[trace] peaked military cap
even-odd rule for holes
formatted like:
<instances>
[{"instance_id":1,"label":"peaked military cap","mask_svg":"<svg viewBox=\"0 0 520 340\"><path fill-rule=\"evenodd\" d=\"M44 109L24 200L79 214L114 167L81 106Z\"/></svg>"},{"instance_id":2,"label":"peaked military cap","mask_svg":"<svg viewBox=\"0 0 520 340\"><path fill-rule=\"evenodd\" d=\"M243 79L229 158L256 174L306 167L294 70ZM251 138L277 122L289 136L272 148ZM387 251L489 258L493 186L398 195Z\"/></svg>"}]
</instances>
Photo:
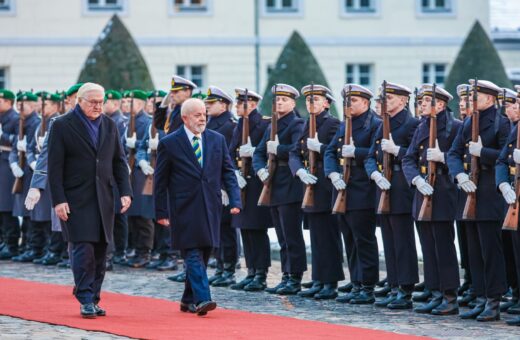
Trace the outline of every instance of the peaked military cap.
<instances>
[{"instance_id":1,"label":"peaked military cap","mask_svg":"<svg viewBox=\"0 0 520 340\"><path fill-rule=\"evenodd\" d=\"M409 88L403 85L395 83L387 82L386 85L386 92L387 94L391 94L403 96L408 96L413 93L412 92Z\"/></svg>"},{"instance_id":2,"label":"peaked military cap","mask_svg":"<svg viewBox=\"0 0 520 340\"><path fill-rule=\"evenodd\" d=\"M38 101L38 98L34 93L27 91L23 92L19 92L16 97L17 100L20 101L31 101L35 102Z\"/></svg>"},{"instance_id":3,"label":"peaked military cap","mask_svg":"<svg viewBox=\"0 0 520 340\"><path fill-rule=\"evenodd\" d=\"M120 100L122 99L122 95L119 91L113 90L109 90L105 91L105 100Z\"/></svg>"},{"instance_id":4,"label":"peaked military cap","mask_svg":"<svg viewBox=\"0 0 520 340\"><path fill-rule=\"evenodd\" d=\"M176 91L186 89L193 89L197 88L197 85L191 81L177 75L173 75L171 81L171 87L170 91Z\"/></svg>"},{"instance_id":5,"label":"peaked military cap","mask_svg":"<svg viewBox=\"0 0 520 340\"><path fill-rule=\"evenodd\" d=\"M84 83L78 83L74 85L73 85L66 91L66 95L69 96L70 96L76 93L83 84Z\"/></svg>"},{"instance_id":6,"label":"peaked military cap","mask_svg":"<svg viewBox=\"0 0 520 340\"><path fill-rule=\"evenodd\" d=\"M271 92L275 95L278 96L286 96L291 98L294 99L299 98L300 94L297 89L290 85L284 84L276 84L271 88Z\"/></svg>"},{"instance_id":7,"label":"peaked military cap","mask_svg":"<svg viewBox=\"0 0 520 340\"><path fill-rule=\"evenodd\" d=\"M511 103L516 103L517 99L517 92L507 88L503 88L501 92L498 95L498 99L500 100L504 100L504 92L505 94L505 101Z\"/></svg>"},{"instance_id":8,"label":"peaked military cap","mask_svg":"<svg viewBox=\"0 0 520 340\"><path fill-rule=\"evenodd\" d=\"M520 98L520 85L515 85L514 87L517 92L517 97Z\"/></svg>"},{"instance_id":9,"label":"peaked military cap","mask_svg":"<svg viewBox=\"0 0 520 340\"><path fill-rule=\"evenodd\" d=\"M302 88L300 92L306 97L312 94L313 95L318 95L326 97L330 102L335 102L335 98L333 96L332 91L328 88L322 85L317 84L313 84L311 85L307 85Z\"/></svg>"},{"instance_id":10,"label":"peaked military cap","mask_svg":"<svg viewBox=\"0 0 520 340\"><path fill-rule=\"evenodd\" d=\"M168 94L165 91L161 90L155 90L153 91L149 91L148 94L148 98L156 97L160 97L162 98L166 96Z\"/></svg>"},{"instance_id":11,"label":"peaked military cap","mask_svg":"<svg viewBox=\"0 0 520 340\"><path fill-rule=\"evenodd\" d=\"M468 94L467 92L471 90L471 86L468 84L459 84L456 89L457 89L457 95L460 97L467 96Z\"/></svg>"},{"instance_id":12,"label":"peaked military cap","mask_svg":"<svg viewBox=\"0 0 520 340\"><path fill-rule=\"evenodd\" d=\"M342 96L348 96L349 94L352 96L357 96L365 98L370 100L374 95L369 89L357 84L345 84L342 90Z\"/></svg>"},{"instance_id":13,"label":"peaked military cap","mask_svg":"<svg viewBox=\"0 0 520 340\"><path fill-rule=\"evenodd\" d=\"M13 92L9 90L5 89L0 89L0 98L10 100L14 100L15 98L15 96Z\"/></svg>"},{"instance_id":14,"label":"peaked military cap","mask_svg":"<svg viewBox=\"0 0 520 340\"><path fill-rule=\"evenodd\" d=\"M481 93L488 94L496 97L503 90L491 81L483 80L479 80L478 79L476 91ZM472 85L472 89L473 89L475 84L475 80L473 79L469 79L469 83Z\"/></svg>"},{"instance_id":15,"label":"peaked military cap","mask_svg":"<svg viewBox=\"0 0 520 340\"><path fill-rule=\"evenodd\" d=\"M236 88L234 89L235 93L235 99L238 101L244 101L245 99L245 92L246 92L244 88ZM257 93L248 89L247 92L247 96L249 100L258 101L262 100L263 97Z\"/></svg>"},{"instance_id":16,"label":"peaked military cap","mask_svg":"<svg viewBox=\"0 0 520 340\"><path fill-rule=\"evenodd\" d=\"M444 100L442 101L448 102L453 99L453 96L447 91L441 87L440 88L437 84L436 86L435 93L437 99ZM421 86L422 96L433 96L433 85L431 84L424 84Z\"/></svg>"},{"instance_id":17,"label":"peaked military cap","mask_svg":"<svg viewBox=\"0 0 520 340\"><path fill-rule=\"evenodd\" d=\"M215 86L209 86L207 93L207 97L205 98L205 102L225 101L228 105L229 104L233 102L233 98L221 89Z\"/></svg>"},{"instance_id":18,"label":"peaked military cap","mask_svg":"<svg viewBox=\"0 0 520 340\"><path fill-rule=\"evenodd\" d=\"M129 95L131 99L132 98L146 101L148 97L146 92L141 90L135 89L137 90L131 90Z\"/></svg>"}]
</instances>

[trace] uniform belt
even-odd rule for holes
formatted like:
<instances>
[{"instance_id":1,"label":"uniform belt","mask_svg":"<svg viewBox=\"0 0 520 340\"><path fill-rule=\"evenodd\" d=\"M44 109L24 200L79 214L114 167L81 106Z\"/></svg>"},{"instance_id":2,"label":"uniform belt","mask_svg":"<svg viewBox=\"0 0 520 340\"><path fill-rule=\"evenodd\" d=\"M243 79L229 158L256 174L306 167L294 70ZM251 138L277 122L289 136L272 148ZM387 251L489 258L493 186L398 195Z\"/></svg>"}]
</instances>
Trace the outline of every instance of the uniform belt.
<instances>
[{"instance_id":1,"label":"uniform belt","mask_svg":"<svg viewBox=\"0 0 520 340\"><path fill-rule=\"evenodd\" d=\"M483 164L480 164L479 169L486 171L494 169L492 168L494 167ZM471 168L471 163L464 163L463 166L465 171L469 171Z\"/></svg>"},{"instance_id":2,"label":"uniform belt","mask_svg":"<svg viewBox=\"0 0 520 340\"><path fill-rule=\"evenodd\" d=\"M0 145L0 151L5 151L9 152L12 151L12 147L3 145Z\"/></svg>"},{"instance_id":3,"label":"uniform belt","mask_svg":"<svg viewBox=\"0 0 520 340\"><path fill-rule=\"evenodd\" d=\"M396 172L398 172L402 171L401 164L393 164L392 166L392 170ZM378 166L379 171L383 172L383 167L380 163Z\"/></svg>"},{"instance_id":4,"label":"uniform belt","mask_svg":"<svg viewBox=\"0 0 520 340\"><path fill-rule=\"evenodd\" d=\"M280 166L288 166L288 161L284 160L277 160L277 165Z\"/></svg>"},{"instance_id":5,"label":"uniform belt","mask_svg":"<svg viewBox=\"0 0 520 340\"><path fill-rule=\"evenodd\" d=\"M509 169L509 174L514 176L515 174L516 176L516 166L510 166Z\"/></svg>"},{"instance_id":6,"label":"uniform belt","mask_svg":"<svg viewBox=\"0 0 520 340\"><path fill-rule=\"evenodd\" d=\"M435 173L439 175L448 174L448 170L443 167L437 167L435 171ZM421 166L420 168L420 172L423 176L424 175L428 174L428 167L426 166Z\"/></svg>"}]
</instances>

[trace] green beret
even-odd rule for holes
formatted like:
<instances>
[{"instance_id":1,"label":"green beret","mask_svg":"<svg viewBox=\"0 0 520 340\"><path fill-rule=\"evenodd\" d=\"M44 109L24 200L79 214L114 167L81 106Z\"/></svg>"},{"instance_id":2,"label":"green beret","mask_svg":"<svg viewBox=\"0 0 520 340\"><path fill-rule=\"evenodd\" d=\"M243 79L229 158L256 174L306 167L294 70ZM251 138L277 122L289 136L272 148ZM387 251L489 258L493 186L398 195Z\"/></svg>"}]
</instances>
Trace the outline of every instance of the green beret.
<instances>
[{"instance_id":1,"label":"green beret","mask_svg":"<svg viewBox=\"0 0 520 340\"><path fill-rule=\"evenodd\" d=\"M77 83L69 88L66 93L67 96L70 96L76 93L83 84L84 83Z\"/></svg>"},{"instance_id":2,"label":"green beret","mask_svg":"<svg viewBox=\"0 0 520 340\"><path fill-rule=\"evenodd\" d=\"M192 95L192 98L195 98L203 100L207 98L207 95L206 94L201 92L200 90L199 92Z\"/></svg>"},{"instance_id":3,"label":"green beret","mask_svg":"<svg viewBox=\"0 0 520 340\"><path fill-rule=\"evenodd\" d=\"M0 89L0 98L11 100L14 100L15 98L15 96L13 92L9 90L5 89Z\"/></svg>"},{"instance_id":4,"label":"green beret","mask_svg":"<svg viewBox=\"0 0 520 340\"><path fill-rule=\"evenodd\" d=\"M38 91L34 93L36 96L41 98L46 97L49 93L49 92L42 90L43 91Z\"/></svg>"},{"instance_id":5,"label":"green beret","mask_svg":"<svg viewBox=\"0 0 520 340\"><path fill-rule=\"evenodd\" d=\"M165 91L161 90L156 90L154 91L149 91L148 94L148 98L157 97L164 97L168 94Z\"/></svg>"},{"instance_id":6,"label":"green beret","mask_svg":"<svg viewBox=\"0 0 520 340\"><path fill-rule=\"evenodd\" d=\"M19 101L30 101L37 102L38 100L38 98L34 93L27 91L23 92L19 92L17 95L16 99Z\"/></svg>"},{"instance_id":7,"label":"green beret","mask_svg":"<svg viewBox=\"0 0 520 340\"><path fill-rule=\"evenodd\" d=\"M116 100L121 100L122 98L122 96L120 92L115 90L107 90L105 93L105 100L111 99Z\"/></svg>"},{"instance_id":8,"label":"green beret","mask_svg":"<svg viewBox=\"0 0 520 340\"><path fill-rule=\"evenodd\" d=\"M131 98L133 94L133 98L142 100L146 101L148 97L146 92L141 90L132 90L131 92L130 90Z\"/></svg>"},{"instance_id":9,"label":"green beret","mask_svg":"<svg viewBox=\"0 0 520 340\"><path fill-rule=\"evenodd\" d=\"M47 93L44 98L45 98L46 101L50 101L54 102L59 103L62 99L61 95L58 93L53 94L49 93Z\"/></svg>"},{"instance_id":10,"label":"green beret","mask_svg":"<svg viewBox=\"0 0 520 340\"><path fill-rule=\"evenodd\" d=\"M129 98L130 96L130 92L132 91L126 90L124 92L123 90L122 97L125 98Z\"/></svg>"}]
</instances>

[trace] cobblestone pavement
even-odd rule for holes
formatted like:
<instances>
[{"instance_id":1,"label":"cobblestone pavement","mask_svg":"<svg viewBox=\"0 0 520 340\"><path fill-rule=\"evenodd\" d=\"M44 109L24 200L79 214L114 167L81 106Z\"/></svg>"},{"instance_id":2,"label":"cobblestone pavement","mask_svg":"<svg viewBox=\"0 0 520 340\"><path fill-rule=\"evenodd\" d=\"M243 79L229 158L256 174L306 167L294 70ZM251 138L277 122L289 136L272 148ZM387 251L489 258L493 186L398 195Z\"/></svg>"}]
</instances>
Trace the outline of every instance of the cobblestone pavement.
<instances>
[{"instance_id":1,"label":"cobblestone pavement","mask_svg":"<svg viewBox=\"0 0 520 340\"><path fill-rule=\"evenodd\" d=\"M305 319L388 331L407 334L422 335L436 338L453 339L467 339L471 338L488 339L494 338L507 339L520 339L520 327L507 326L504 321L489 323L479 323L473 320L465 321L456 316L438 317L417 314L409 311L392 311L371 306L356 306L341 304L331 301L318 301L296 297L284 297L263 293L249 293L222 288L212 288L213 299L218 302L219 307ZM152 297L178 301L183 289L183 284L173 283L165 279L174 272L160 272L116 266L115 271L107 273L103 290L126 294ZM124 339L107 334L80 330L0 316L0 339L80 339ZM0 265L0 276L52 283L73 285L71 271L52 267L46 267L29 264L20 264L3 261ZM279 262L275 262L269 275L269 286L277 283L281 276ZM245 270L238 270L238 278L245 276ZM508 314L502 314L503 320L512 319ZM309 279L309 271L305 279Z\"/></svg>"}]
</instances>

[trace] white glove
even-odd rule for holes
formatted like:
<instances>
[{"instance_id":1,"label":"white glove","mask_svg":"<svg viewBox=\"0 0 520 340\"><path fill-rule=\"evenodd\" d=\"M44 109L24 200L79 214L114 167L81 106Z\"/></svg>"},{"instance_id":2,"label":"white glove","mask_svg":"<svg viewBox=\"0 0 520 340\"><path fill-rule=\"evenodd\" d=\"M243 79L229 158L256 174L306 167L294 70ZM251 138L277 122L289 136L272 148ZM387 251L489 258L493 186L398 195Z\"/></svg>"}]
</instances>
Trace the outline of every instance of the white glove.
<instances>
[{"instance_id":1,"label":"white glove","mask_svg":"<svg viewBox=\"0 0 520 340\"><path fill-rule=\"evenodd\" d=\"M25 206L27 210L33 210L35 205L39 202L41 196L40 191L39 189L35 188L30 188L26 197L25 202Z\"/></svg>"},{"instance_id":2,"label":"white glove","mask_svg":"<svg viewBox=\"0 0 520 340\"><path fill-rule=\"evenodd\" d=\"M355 156L355 148L356 150L353 140L353 138L351 137L349 145L343 145L342 148L342 157L347 158L354 158Z\"/></svg>"},{"instance_id":3,"label":"white glove","mask_svg":"<svg viewBox=\"0 0 520 340\"><path fill-rule=\"evenodd\" d=\"M47 132L45 132L44 136L38 136L38 145L40 148L43 147L44 142L47 135Z\"/></svg>"},{"instance_id":4,"label":"white glove","mask_svg":"<svg viewBox=\"0 0 520 340\"><path fill-rule=\"evenodd\" d=\"M471 193L475 192L477 188L475 184L470 180L468 175L465 173L460 173L455 176L460 187L467 193Z\"/></svg>"},{"instance_id":5,"label":"white glove","mask_svg":"<svg viewBox=\"0 0 520 340\"><path fill-rule=\"evenodd\" d=\"M140 160L138 164L144 174L144 175L148 176L149 175L153 175L154 173L154 168L145 160Z\"/></svg>"},{"instance_id":6,"label":"white glove","mask_svg":"<svg viewBox=\"0 0 520 340\"><path fill-rule=\"evenodd\" d=\"M2 125L0 122L0 139L3 133Z\"/></svg>"},{"instance_id":7,"label":"white glove","mask_svg":"<svg viewBox=\"0 0 520 340\"><path fill-rule=\"evenodd\" d=\"M427 161L431 161L445 163L444 152L441 151L439 147L438 140L436 140L436 144L435 148L428 148L427 151Z\"/></svg>"},{"instance_id":8,"label":"white glove","mask_svg":"<svg viewBox=\"0 0 520 340\"><path fill-rule=\"evenodd\" d=\"M346 184L339 173L337 172L332 172L328 176L336 190L341 191L339 190L343 190L346 188Z\"/></svg>"},{"instance_id":9,"label":"white glove","mask_svg":"<svg viewBox=\"0 0 520 340\"><path fill-rule=\"evenodd\" d=\"M229 201L229 197L226 191L225 191L221 189L222 200L222 204L225 206L228 206L230 202Z\"/></svg>"},{"instance_id":10,"label":"white glove","mask_svg":"<svg viewBox=\"0 0 520 340\"><path fill-rule=\"evenodd\" d=\"M520 164L520 149L516 149L516 147L513 152L513 157L514 161L516 164Z\"/></svg>"},{"instance_id":11,"label":"white glove","mask_svg":"<svg viewBox=\"0 0 520 340\"><path fill-rule=\"evenodd\" d=\"M277 153L277 149L280 143L279 142L277 134L275 137L275 141L268 141L267 144L267 151L268 153L276 155Z\"/></svg>"},{"instance_id":12,"label":"white glove","mask_svg":"<svg viewBox=\"0 0 520 340\"><path fill-rule=\"evenodd\" d=\"M374 171L371 175L370 177L376 184L381 190L386 190L390 189L391 185L391 184L380 172L376 171Z\"/></svg>"},{"instance_id":13,"label":"white glove","mask_svg":"<svg viewBox=\"0 0 520 340\"><path fill-rule=\"evenodd\" d=\"M389 136L390 139L382 139L381 146L382 150L395 156L397 156L399 152L400 148L400 146L397 146L393 140L392 137L391 133Z\"/></svg>"},{"instance_id":14,"label":"white glove","mask_svg":"<svg viewBox=\"0 0 520 340\"><path fill-rule=\"evenodd\" d=\"M134 149L137 141L136 135L135 131L132 136L133 137L126 137L126 146L131 149Z\"/></svg>"},{"instance_id":15,"label":"white glove","mask_svg":"<svg viewBox=\"0 0 520 340\"><path fill-rule=\"evenodd\" d=\"M16 178L20 178L23 177L24 173L24 172L16 162L14 162L10 164L11 169L13 174Z\"/></svg>"},{"instance_id":16,"label":"white glove","mask_svg":"<svg viewBox=\"0 0 520 340\"><path fill-rule=\"evenodd\" d=\"M432 186L428 183L420 176L416 176L412 181L412 184L415 185L418 191L425 196L428 196L432 195L434 190Z\"/></svg>"},{"instance_id":17,"label":"white glove","mask_svg":"<svg viewBox=\"0 0 520 340\"><path fill-rule=\"evenodd\" d=\"M258 169L257 175L262 182L264 182L268 179L269 175L269 173L267 169L263 168L259 170Z\"/></svg>"},{"instance_id":18,"label":"white glove","mask_svg":"<svg viewBox=\"0 0 520 340\"><path fill-rule=\"evenodd\" d=\"M162 100L162 101L160 105L161 108L167 108L169 106L171 98L170 94L167 94ZM154 104L155 106L155 103Z\"/></svg>"},{"instance_id":19,"label":"white glove","mask_svg":"<svg viewBox=\"0 0 520 340\"><path fill-rule=\"evenodd\" d=\"M515 203L516 199L516 194L515 192L508 183L504 182L499 185L499 190L501 191L504 198L507 204L511 204Z\"/></svg>"},{"instance_id":20,"label":"white glove","mask_svg":"<svg viewBox=\"0 0 520 340\"><path fill-rule=\"evenodd\" d=\"M314 151L320 153L322 143L320 143L318 137L318 133L316 133L315 138L307 138L307 147L309 150Z\"/></svg>"},{"instance_id":21,"label":"white glove","mask_svg":"<svg viewBox=\"0 0 520 340\"><path fill-rule=\"evenodd\" d=\"M148 145L149 149L154 151L157 150L159 142L159 135L157 132L155 138L149 138Z\"/></svg>"},{"instance_id":22,"label":"white glove","mask_svg":"<svg viewBox=\"0 0 520 340\"><path fill-rule=\"evenodd\" d=\"M314 184L317 182L317 177L311 174L306 170L302 168L296 172L296 174L300 179L303 183L307 185Z\"/></svg>"},{"instance_id":23,"label":"white glove","mask_svg":"<svg viewBox=\"0 0 520 340\"><path fill-rule=\"evenodd\" d=\"M26 152L27 148L27 143L26 136L24 136L22 140L18 140L17 143L17 148L19 152Z\"/></svg>"},{"instance_id":24,"label":"white glove","mask_svg":"<svg viewBox=\"0 0 520 340\"><path fill-rule=\"evenodd\" d=\"M239 170L235 170L235 173L237 180L239 188L242 189L247 185L247 181L245 179L241 174Z\"/></svg>"},{"instance_id":25,"label":"white glove","mask_svg":"<svg viewBox=\"0 0 520 340\"><path fill-rule=\"evenodd\" d=\"M482 137L478 136L478 141L476 142L469 141L469 151L471 155L478 157L480 157L483 146L482 143L481 138Z\"/></svg>"},{"instance_id":26,"label":"white glove","mask_svg":"<svg viewBox=\"0 0 520 340\"><path fill-rule=\"evenodd\" d=\"M36 166L37 161L36 163L36 161L32 161L29 165L32 170L34 171Z\"/></svg>"},{"instance_id":27,"label":"white glove","mask_svg":"<svg viewBox=\"0 0 520 340\"><path fill-rule=\"evenodd\" d=\"M239 156L242 157L247 157L252 158L255 150L255 147L252 146L250 137L248 137L248 140L246 144L240 146L239 151Z\"/></svg>"}]
</instances>

